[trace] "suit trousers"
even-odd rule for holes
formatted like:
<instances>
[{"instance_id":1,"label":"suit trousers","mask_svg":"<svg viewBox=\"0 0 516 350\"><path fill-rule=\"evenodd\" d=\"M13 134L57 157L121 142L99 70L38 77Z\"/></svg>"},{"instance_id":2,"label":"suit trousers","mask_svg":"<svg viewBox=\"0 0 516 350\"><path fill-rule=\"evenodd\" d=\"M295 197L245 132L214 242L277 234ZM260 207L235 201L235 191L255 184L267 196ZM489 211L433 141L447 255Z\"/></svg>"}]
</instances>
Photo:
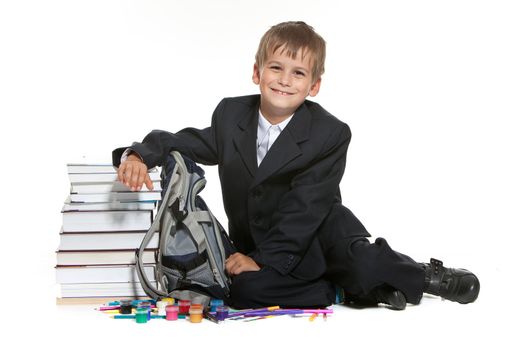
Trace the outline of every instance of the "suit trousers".
<instances>
[{"instance_id":1,"label":"suit trousers","mask_svg":"<svg viewBox=\"0 0 516 350\"><path fill-rule=\"evenodd\" d=\"M392 250L385 239L379 238L372 244L369 240L370 235L362 224L348 208L336 203L318 231L318 239L324 253L327 266L325 275L320 279L309 281L281 274L270 267L265 266L259 272L245 272L233 278L231 293L233 306L237 308L252 308L275 305L286 307L319 307L331 305L335 300L335 285L343 288L346 299L363 300L375 299L370 295L377 287L390 286L402 291L409 303L416 304L420 302L423 293L425 273L423 267L408 256Z\"/></svg>"}]
</instances>

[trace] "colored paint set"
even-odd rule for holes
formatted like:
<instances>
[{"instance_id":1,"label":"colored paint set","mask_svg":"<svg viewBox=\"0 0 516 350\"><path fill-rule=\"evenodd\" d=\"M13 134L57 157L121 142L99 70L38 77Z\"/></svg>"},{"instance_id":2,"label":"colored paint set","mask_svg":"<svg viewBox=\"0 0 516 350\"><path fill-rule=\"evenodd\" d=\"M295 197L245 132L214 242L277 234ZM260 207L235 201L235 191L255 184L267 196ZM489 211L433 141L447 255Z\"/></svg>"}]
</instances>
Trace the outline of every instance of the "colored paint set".
<instances>
[{"instance_id":1,"label":"colored paint set","mask_svg":"<svg viewBox=\"0 0 516 350\"><path fill-rule=\"evenodd\" d=\"M233 310L223 304L223 300L212 299L207 307L197 300L179 300L175 302L174 298L164 298L158 301L152 300L123 300L102 306L98 310L111 315L115 319L135 319L136 323L146 323L152 319L164 319L168 321L175 321L181 319L187 319L192 323L200 323L204 319L217 323L227 320L236 320L251 321L286 315L293 317L309 316L309 320L313 321L317 316L322 315L325 321L328 315L333 313L333 309L282 309L278 306L269 307L257 309L237 310Z\"/></svg>"},{"instance_id":2,"label":"colored paint set","mask_svg":"<svg viewBox=\"0 0 516 350\"><path fill-rule=\"evenodd\" d=\"M109 303L107 305L101 306L98 310L110 315L115 319L133 319L138 323L146 323L152 319L164 319L168 321L175 321L181 319L188 319L192 323L200 323L205 318L216 323L223 321L229 316L229 308L225 306L222 300L215 299L211 299L209 308L205 308L203 304L198 300L179 300L175 302L174 298L164 298L158 301L152 300L125 300Z\"/></svg>"}]
</instances>

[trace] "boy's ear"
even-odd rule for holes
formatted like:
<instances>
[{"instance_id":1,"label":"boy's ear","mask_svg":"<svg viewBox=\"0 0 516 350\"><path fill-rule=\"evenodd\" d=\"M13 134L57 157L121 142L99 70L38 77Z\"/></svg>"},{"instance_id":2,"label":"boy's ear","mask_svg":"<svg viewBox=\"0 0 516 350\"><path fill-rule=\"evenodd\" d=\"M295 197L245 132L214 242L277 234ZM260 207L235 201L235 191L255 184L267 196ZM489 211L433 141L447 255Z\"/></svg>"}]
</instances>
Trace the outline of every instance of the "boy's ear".
<instances>
[{"instance_id":1,"label":"boy's ear","mask_svg":"<svg viewBox=\"0 0 516 350\"><path fill-rule=\"evenodd\" d=\"M314 83L310 89L309 94L309 96L314 97L318 94L320 88L321 82L321 78L318 78L316 82Z\"/></svg>"},{"instance_id":2,"label":"boy's ear","mask_svg":"<svg viewBox=\"0 0 516 350\"><path fill-rule=\"evenodd\" d=\"M258 67L256 63L255 63L253 67L253 74L252 78L253 82L257 85L259 85L260 81L260 72Z\"/></svg>"}]
</instances>

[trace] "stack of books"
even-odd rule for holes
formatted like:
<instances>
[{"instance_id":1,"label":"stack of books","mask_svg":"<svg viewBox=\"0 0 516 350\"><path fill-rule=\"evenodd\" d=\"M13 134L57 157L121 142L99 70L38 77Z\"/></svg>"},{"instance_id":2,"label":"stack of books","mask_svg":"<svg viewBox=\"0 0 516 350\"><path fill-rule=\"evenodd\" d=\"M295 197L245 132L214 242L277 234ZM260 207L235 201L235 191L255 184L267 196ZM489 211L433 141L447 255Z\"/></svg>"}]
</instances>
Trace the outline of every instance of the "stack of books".
<instances>
[{"instance_id":1,"label":"stack of books","mask_svg":"<svg viewBox=\"0 0 516 350\"><path fill-rule=\"evenodd\" d=\"M67 164L71 187L70 194L65 201L62 211L62 227L57 254L56 279L60 287L60 295L57 299L57 303L84 302L88 300L112 299L144 297L145 293L141 287L135 269L135 249L139 247L152 222L157 207L157 203L161 198L160 169L151 169L149 173L154 186L154 191L148 191L145 187L139 192L131 192L129 188L117 180L116 168L109 164ZM146 273L151 281L155 281L154 269L159 238L156 233L143 255Z\"/></svg>"}]
</instances>

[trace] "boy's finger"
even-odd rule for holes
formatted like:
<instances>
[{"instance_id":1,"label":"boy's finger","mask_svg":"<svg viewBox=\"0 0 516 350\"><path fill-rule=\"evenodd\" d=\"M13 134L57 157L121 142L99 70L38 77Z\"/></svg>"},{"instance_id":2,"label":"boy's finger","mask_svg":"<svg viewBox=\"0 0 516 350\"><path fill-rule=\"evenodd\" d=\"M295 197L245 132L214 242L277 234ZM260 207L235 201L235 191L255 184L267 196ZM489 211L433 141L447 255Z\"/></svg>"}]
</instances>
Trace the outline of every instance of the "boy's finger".
<instances>
[{"instance_id":1,"label":"boy's finger","mask_svg":"<svg viewBox=\"0 0 516 350\"><path fill-rule=\"evenodd\" d=\"M139 183L139 181L141 169L137 168L139 167L134 167L134 169L131 175L131 179L130 183L131 191L136 191L138 187L141 187L141 183Z\"/></svg>"},{"instance_id":2,"label":"boy's finger","mask_svg":"<svg viewBox=\"0 0 516 350\"><path fill-rule=\"evenodd\" d=\"M133 171L131 166L126 166L125 169L123 176L124 176L124 184L129 187L130 187L130 183L132 174Z\"/></svg>"},{"instance_id":3,"label":"boy's finger","mask_svg":"<svg viewBox=\"0 0 516 350\"><path fill-rule=\"evenodd\" d=\"M232 275L236 276L237 275L238 275L245 271L243 267L244 266L237 266L232 273Z\"/></svg>"},{"instance_id":4,"label":"boy's finger","mask_svg":"<svg viewBox=\"0 0 516 350\"><path fill-rule=\"evenodd\" d=\"M152 182L150 177L147 172L145 178L145 184L148 190L152 191L153 189L153 182Z\"/></svg>"},{"instance_id":5,"label":"boy's finger","mask_svg":"<svg viewBox=\"0 0 516 350\"><path fill-rule=\"evenodd\" d=\"M149 175L141 169L140 170L136 186L136 190L139 191L140 191L144 182L146 182L146 177Z\"/></svg>"},{"instance_id":6,"label":"boy's finger","mask_svg":"<svg viewBox=\"0 0 516 350\"><path fill-rule=\"evenodd\" d=\"M233 267L235 263L234 262L233 260L228 259L228 261L226 261L226 271L231 274L232 272Z\"/></svg>"},{"instance_id":7,"label":"boy's finger","mask_svg":"<svg viewBox=\"0 0 516 350\"><path fill-rule=\"evenodd\" d=\"M124 178L125 166L125 162L121 164L120 165L117 171L117 180L122 183L124 183Z\"/></svg>"}]
</instances>

